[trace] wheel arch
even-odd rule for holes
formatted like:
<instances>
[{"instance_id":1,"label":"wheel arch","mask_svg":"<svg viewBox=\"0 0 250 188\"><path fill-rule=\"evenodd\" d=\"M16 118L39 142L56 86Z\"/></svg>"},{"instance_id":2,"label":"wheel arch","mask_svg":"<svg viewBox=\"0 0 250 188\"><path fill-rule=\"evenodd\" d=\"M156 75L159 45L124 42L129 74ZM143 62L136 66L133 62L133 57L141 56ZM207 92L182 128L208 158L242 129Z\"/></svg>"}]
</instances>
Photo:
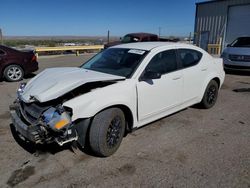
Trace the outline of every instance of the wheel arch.
<instances>
[{"instance_id":1,"label":"wheel arch","mask_svg":"<svg viewBox=\"0 0 250 188\"><path fill-rule=\"evenodd\" d=\"M201 91L202 93L200 95L199 101L201 101L203 97L207 87L210 81L215 80L218 85L218 88L222 87L221 86L222 81L221 81L219 77L217 76L211 75L213 76L208 77L204 83L203 87Z\"/></svg>"},{"instance_id":2,"label":"wheel arch","mask_svg":"<svg viewBox=\"0 0 250 188\"><path fill-rule=\"evenodd\" d=\"M121 109L124 114L126 123L125 135L130 132L132 131L134 123L134 119L133 114L130 108L127 106L123 104L115 104L117 105L112 105L102 109L103 110L98 111L94 116L99 113L107 109L113 108L117 108Z\"/></svg>"},{"instance_id":3,"label":"wheel arch","mask_svg":"<svg viewBox=\"0 0 250 188\"><path fill-rule=\"evenodd\" d=\"M119 104L115 105L109 106L98 111L94 116L87 118L81 118L76 120L77 130L80 135L83 135L79 137L78 142L83 149L86 145L87 143L89 146L89 137L91 125L94 118L97 114L102 112L108 109L114 108L118 108L121 109L124 114L125 118L126 125L125 126L125 132L123 136L125 136L132 131L134 122L133 116L132 112L128 106L121 104Z\"/></svg>"},{"instance_id":4,"label":"wheel arch","mask_svg":"<svg viewBox=\"0 0 250 188\"><path fill-rule=\"evenodd\" d=\"M218 88L222 87L221 86L221 84L220 86L221 82L219 78L218 77L215 77L209 81L214 80L215 80L218 85ZM209 83L209 82L208 81L208 83Z\"/></svg>"},{"instance_id":5,"label":"wheel arch","mask_svg":"<svg viewBox=\"0 0 250 188\"><path fill-rule=\"evenodd\" d=\"M13 65L16 65L22 68L24 74L25 74L25 70L23 66L20 64L13 62L14 63L10 63L3 65L1 72L2 77L4 77L4 72L6 67Z\"/></svg>"}]
</instances>

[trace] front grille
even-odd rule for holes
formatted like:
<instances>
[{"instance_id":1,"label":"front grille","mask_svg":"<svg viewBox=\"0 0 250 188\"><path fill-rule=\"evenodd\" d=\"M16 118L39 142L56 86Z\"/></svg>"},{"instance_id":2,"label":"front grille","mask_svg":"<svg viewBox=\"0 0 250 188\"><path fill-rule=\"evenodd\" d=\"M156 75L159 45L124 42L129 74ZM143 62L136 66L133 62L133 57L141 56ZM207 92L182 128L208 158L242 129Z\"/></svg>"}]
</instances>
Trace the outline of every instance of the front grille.
<instances>
[{"instance_id":1,"label":"front grille","mask_svg":"<svg viewBox=\"0 0 250 188\"><path fill-rule=\"evenodd\" d=\"M33 103L25 103L21 101L20 104L21 112L25 119L27 121L32 124L37 124L39 120L39 119L44 111L48 109L50 107L44 106L46 107L42 106L39 106L39 104Z\"/></svg>"},{"instance_id":2,"label":"front grille","mask_svg":"<svg viewBox=\"0 0 250 188\"><path fill-rule=\"evenodd\" d=\"M229 59L232 61L249 62L250 62L250 55L237 55L231 54L230 56L229 54Z\"/></svg>"}]
</instances>

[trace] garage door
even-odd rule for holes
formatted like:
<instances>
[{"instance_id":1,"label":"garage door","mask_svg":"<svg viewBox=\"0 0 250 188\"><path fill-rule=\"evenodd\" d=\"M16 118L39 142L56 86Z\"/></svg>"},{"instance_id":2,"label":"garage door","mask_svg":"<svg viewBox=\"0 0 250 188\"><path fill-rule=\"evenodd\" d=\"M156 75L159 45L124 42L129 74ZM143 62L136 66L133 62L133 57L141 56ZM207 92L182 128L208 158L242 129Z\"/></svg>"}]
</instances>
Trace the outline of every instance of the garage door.
<instances>
[{"instance_id":1,"label":"garage door","mask_svg":"<svg viewBox=\"0 0 250 188\"><path fill-rule=\"evenodd\" d=\"M236 6L229 7L228 14L227 29L225 41L225 44L228 44L238 37L243 36L250 36L250 4L246 5Z\"/></svg>"}]
</instances>

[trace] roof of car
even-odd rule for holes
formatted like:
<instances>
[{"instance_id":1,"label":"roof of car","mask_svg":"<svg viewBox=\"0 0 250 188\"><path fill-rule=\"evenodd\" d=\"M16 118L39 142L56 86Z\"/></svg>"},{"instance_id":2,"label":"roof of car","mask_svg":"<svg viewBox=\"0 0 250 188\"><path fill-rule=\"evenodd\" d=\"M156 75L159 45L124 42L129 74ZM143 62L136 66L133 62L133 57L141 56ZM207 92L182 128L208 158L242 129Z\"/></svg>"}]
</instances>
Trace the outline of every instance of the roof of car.
<instances>
[{"instance_id":1,"label":"roof of car","mask_svg":"<svg viewBox=\"0 0 250 188\"><path fill-rule=\"evenodd\" d=\"M11 52L16 52L17 50L13 48L7 46L1 45L0 44L0 49Z\"/></svg>"},{"instance_id":2,"label":"roof of car","mask_svg":"<svg viewBox=\"0 0 250 188\"><path fill-rule=\"evenodd\" d=\"M122 44L111 47L112 48L126 48L139 49L149 51L155 48L160 47L167 46L169 47L174 46L172 47L176 46L189 47L193 45L191 45L182 43L170 42L138 42L134 43L130 43Z\"/></svg>"},{"instance_id":3,"label":"roof of car","mask_svg":"<svg viewBox=\"0 0 250 188\"><path fill-rule=\"evenodd\" d=\"M131 33L124 35L127 36L132 36L130 35L135 36L140 36L138 37L143 36L158 36L156 34L148 33L140 32L138 33Z\"/></svg>"}]
</instances>

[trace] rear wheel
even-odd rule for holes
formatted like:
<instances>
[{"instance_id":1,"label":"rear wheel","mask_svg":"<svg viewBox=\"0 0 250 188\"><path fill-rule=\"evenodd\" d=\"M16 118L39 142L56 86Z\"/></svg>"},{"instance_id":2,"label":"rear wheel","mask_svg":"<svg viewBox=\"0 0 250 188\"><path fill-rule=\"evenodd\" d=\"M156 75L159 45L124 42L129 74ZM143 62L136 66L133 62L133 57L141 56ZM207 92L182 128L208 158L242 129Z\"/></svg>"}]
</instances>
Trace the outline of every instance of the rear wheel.
<instances>
[{"instance_id":1,"label":"rear wheel","mask_svg":"<svg viewBox=\"0 0 250 188\"><path fill-rule=\"evenodd\" d=\"M12 82L21 80L23 78L24 74L24 72L22 68L18 65L11 65L7 66L4 70L4 78L8 81Z\"/></svg>"},{"instance_id":2,"label":"rear wheel","mask_svg":"<svg viewBox=\"0 0 250 188\"><path fill-rule=\"evenodd\" d=\"M216 102L218 94L218 87L219 87L216 81L215 80L211 80L207 86L207 87L204 94L203 98L200 104L201 104L202 107L206 109L213 107Z\"/></svg>"},{"instance_id":3,"label":"rear wheel","mask_svg":"<svg viewBox=\"0 0 250 188\"><path fill-rule=\"evenodd\" d=\"M125 130L125 118L124 114L122 110L118 108L112 108L105 110L97 114L94 118L91 125L89 135L90 146L94 153L100 156L106 157L112 155L119 147L123 138Z\"/></svg>"}]
</instances>

